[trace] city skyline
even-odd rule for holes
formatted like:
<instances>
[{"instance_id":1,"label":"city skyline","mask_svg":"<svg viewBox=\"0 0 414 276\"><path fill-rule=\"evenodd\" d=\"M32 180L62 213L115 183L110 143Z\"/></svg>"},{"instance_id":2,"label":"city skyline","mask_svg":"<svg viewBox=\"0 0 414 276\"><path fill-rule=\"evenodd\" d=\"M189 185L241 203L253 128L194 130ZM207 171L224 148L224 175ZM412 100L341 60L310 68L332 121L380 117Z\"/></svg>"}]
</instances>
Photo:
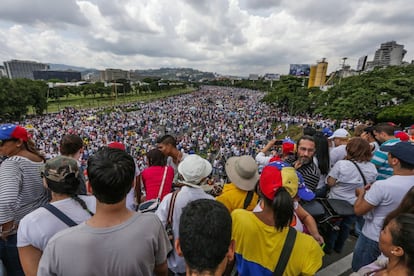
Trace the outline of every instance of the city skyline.
<instances>
[{"instance_id":1,"label":"city skyline","mask_svg":"<svg viewBox=\"0 0 414 276\"><path fill-rule=\"evenodd\" d=\"M262 74L271 73L289 74L289 64L315 64L318 59L327 58L329 73L340 68L344 56L348 65L355 69L360 56L368 55L368 61L372 60L381 43L393 40L404 45L407 52L403 61L411 62L414 58L414 35L411 30L414 20L410 12L414 7L414 2L406 0L379 0L318 1L304 0L299 4L294 1L280 0L221 0L201 1L183 0L171 2L166 0L119 1L93 0L76 1L72 0L42 0L38 1L4 0L0 5L0 62L13 59L30 60L47 63L56 63L95 69L116 68L127 70L172 67L181 68L186 67L227 75L247 76L252 73Z\"/></svg>"}]
</instances>

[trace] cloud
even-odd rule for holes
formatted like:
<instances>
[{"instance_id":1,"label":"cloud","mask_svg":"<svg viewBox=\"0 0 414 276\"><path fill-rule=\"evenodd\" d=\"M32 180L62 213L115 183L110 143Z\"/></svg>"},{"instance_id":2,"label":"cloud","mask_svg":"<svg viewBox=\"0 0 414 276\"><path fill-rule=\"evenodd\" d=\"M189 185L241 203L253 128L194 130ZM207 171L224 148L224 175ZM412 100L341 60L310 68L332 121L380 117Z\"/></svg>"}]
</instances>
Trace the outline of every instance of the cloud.
<instances>
[{"instance_id":1,"label":"cloud","mask_svg":"<svg viewBox=\"0 0 414 276\"><path fill-rule=\"evenodd\" d=\"M0 18L3 20L7 20L11 22L26 24L46 23L51 25L60 26L63 24L69 24L82 26L89 25L89 20L81 14L78 6L74 0L61 0L57 1L53 0L32 0L28 1L20 0L2 0L0 7Z\"/></svg>"},{"instance_id":2,"label":"cloud","mask_svg":"<svg viewBox=\"0 0 414 276\"><path fill-rule=\"evenodd\" d=\"M339 67L343 57L348 57L347 62L353 65L361 55L369 54L369 61L382 42L393 40L405 45L408 52L404 60L413 60L414 44L414 34L412 30L414 19L410 11L414 10L414 2L403 0L380 0L316 1L304 0L299 3L286 0L139 0L60 0L34 0L30 1L14 0L3 0L0 12L0 60L23 59L78 65L83 67L138 69L164 67L193 67L201 70L236 75L246 75L250 73L287 73L290 63L314 63L325 56L329 63L328 71Z\"/></svg>"}]
</instances>

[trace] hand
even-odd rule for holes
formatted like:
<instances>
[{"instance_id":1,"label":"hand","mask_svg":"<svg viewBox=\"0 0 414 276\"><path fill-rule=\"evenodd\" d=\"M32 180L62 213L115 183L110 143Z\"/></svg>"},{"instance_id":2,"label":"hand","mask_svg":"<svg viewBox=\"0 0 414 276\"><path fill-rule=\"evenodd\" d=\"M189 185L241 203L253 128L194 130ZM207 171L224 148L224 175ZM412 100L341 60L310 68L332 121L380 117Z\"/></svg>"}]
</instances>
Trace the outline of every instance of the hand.
<instances>
[{"instance_id":1,"label":"hand","mask_svg":"<svg viewBox=\"0 0 414 276\"><path fill-rule=\"evenodd\" d=\"M365 185L364 189L366 190L364 191L367 191L371 188L372 184L373 183L367 183L369 184Z\"/></svg>"},{"instance_id":2,"label":"hand","mask_svg":"<svg viewBox=\"0 0 414 276\"><path fill-rule=\"evenodd\" d=\"M302 165L302 163L300 159L298 159L294 164L294 168L297 169L299 169Z\"/></svg>"},{"instance_id":3,"label":"hand","mask_svg":"<svg viewBox=\"0 0 414 276\"><path fill-rule=\"evenodd\" d=\"M312 235L315 240L321 245L324 243L324 240L322 236L318 233L314 235Z\"/></svg>"},{"instance_id":4,"label":"hand","mask_svg":"<svg viewBox=\"0 0 414 276\"><path fill-rule=\"evenodd\" d=\"M355 191L355 192L356 197L360 197L359 196L364 194L365 192L365 188L357 188Z\"/></svg>"}]
</instances>

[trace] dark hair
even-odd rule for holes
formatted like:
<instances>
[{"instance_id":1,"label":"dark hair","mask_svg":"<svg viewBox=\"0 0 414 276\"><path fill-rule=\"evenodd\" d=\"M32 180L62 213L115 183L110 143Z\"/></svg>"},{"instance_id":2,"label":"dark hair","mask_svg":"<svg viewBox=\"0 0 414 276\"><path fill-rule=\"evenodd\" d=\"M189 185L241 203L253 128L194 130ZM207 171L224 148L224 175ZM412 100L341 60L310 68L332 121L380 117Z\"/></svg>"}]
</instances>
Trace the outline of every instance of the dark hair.
<instances>
[{"instance_id":1,"label":"dark hair","mask_svg":"<svg viewBox=\"0 0 414 276\"><path fill-rule=\"evenodd\" d=\"M391 212L385 217L383 225L383 228L393 219L398 215L402 213L410 213L414 214L414 186L410 188L410 189L405 195L400 204L396 209Z\"/></svg>"},{"instance_id":2,"label":"dark hair","mask_svg":"<svg viewBox=\"0 0 414 276\"><path fill-rule=\"evenodd\" d=\"M367 127L367 125L365 124L361 124L357 125L354 129L354 136L356 137L360 137L363 132L364 132Z\"/></svg>"},{"instance_id":3,"label":"dark hair","mask_svg":"<svg viewBox=\"0 0 414 276\"><path fill-rule=\"evenodd\" d=\"M321 174L325 175L329 173L330 168L329 147L328 141L323 132L317 131L313 137L314 139L316 148L315 155L318 161L318 167L320 170Z\"/></svg>"},{"instance_id":4,"label":"dark hair","mask_svg":"<svg viewBox=\"0 0 414 276\"><path fill-rule=\"evenodd\" d=\"M303 135L306 135L311 136L315 135L316 131L316 129L312 127L308 126L306 126L303 130Z\"/></svg>"},{"instance_id":5,"label":"dark hair","mask_svg":"<svg viewBox=\"0 0 414 276\"><path fill-rule=\"evenodd\" d=\"M374 131L379 132L383 132L390 136L392 136L394 135L395 127L389 123L385 123L380 123L374 126Z\"/></svg>"},{"instance_id":6,"label":"dark hair","mask_svg":"<svg viewBox=\"0 0 414 276\"><path fill-rule=\"evenodd\" d=\"M403 213L399 215L394 219L396 223L396 227L390 229L391 234L392 238L392 244L401 247L404 251L404 255L400 258L403 258L405 264L411 275L414 271L414 214Z\"/></svg>"},{"instance_id":7,"label":"dark hair","mask_svg":"<svg viewBox=\"0 0 414 276\"><path fill-rule=\"evenodd\" d=\"M180 246L189 269L197 273L206 272L214 273L217 269L218 265L223 261L229 248L231 242L232 226L232 222L230 214L226 207L221 203L217 201L209 199L200 199L191 202L184 207L180 218L179 231L179 236Z\"/></svg>"},{"instance_id":8,"label":"dark hair","mask_svg":"<svg viewBox=\"0 0 414 276\"><path fill-rule=\"evenodd\" d=\"M45 177L47 185L50 190L56 193L63 194L71 196L74 200L80 204L82 208L88 212L89 214L94 215L88 208L85 202L80 198L77 195L78 190L81 183L79 177L76 177L75 173L69 173L65 178L63 182L56 182L51 180Z\"/></svg>"},{"instance_id":9,"label":"dark hair","mask_svg":"<svg viewBox=\"0 0 414 276\"><path fill-rule=\"evenodd\" d=\"M108 204L114 204L119 202L124 199L131 188L135 177L135 163L133 159L129 154L122 150L113 148L104 147L97 152L88 159L88 163L87 170L89 181L95 196L100 202Z\"/></svg>"},{"instance_id":10,"label":"dark hair","mask_svg":"<svg viewBox=\"0 0 414 276\"><path fill-rule=\"evenodd\" d=\"M411 164L406 162L395 156L391 153L388 154L390 154L392 158L397 158L399 160L401 168L403 169L410 170L414 170L414 164Z\"/></svg>"},{"instance_id":11,"label":"dark hair","mask_svg":"<svg viewBox=\"0 0 414 276\"><path fill-rule=\"evenodd\" d=\"M302 135L304 136L300 137L298 141L297 140L296 150L298 150L300 142L303 140L307 140L313 142L315 145L316 148L316 143L314 137L312 136L306 135Z\"/></svg>"},{"instance_id":12,"label":"dark hair","mask_svg":"<svg viewBox=\"0 0 414 276\"><path fill-rule=\"evenodd\" d=\"M265 197L260 191L261 197L266 205L272 208L273 212L273 216L276 229L280 231L285 227L289 226L292 220L294 212L294 205L292 197L284 187L277 188L273 201Z\"/></svg>"},{"instance_id":13,"label":"dark hair","mask_svg":"<svg viewBox=\"0 0 414 276\"><path fill-rule=\"evenodd\" d=\"M159 149L150 149L152 150L148 151L146 155L148 159L149 165L150 166L166 166L166 163L167 159Z\"/></svg>"},{"instance_id":14,"label":"dark hair","mask_svg":"<svg viewBox=\"0 0 414 276\"><path fill-rule=\"evenodd\" d=\"M23 143L23 144L27 151L28 151L38 156L44 161L46 160L45 156L38 151L35 144L33 140L29 139L28 141L24 142Z\"/></svg>"},{"instance_id":15,"label":"dark hair","mask_svg":"<svg viewBox=\"0 0 414 276\"><path fill-rule=\"evenodd\" d=\"M72 134L68 134L63 136L60 143L60 151L62 155L72 155L78 152L83 146L83 142L80 136Z\"/></svg>"},{"instance_id":16,"label":"dark hair","mask_svg":"<svg viewBox=\"0 0 414 276\"><path fill-rule=\"evenodd\" d=\"M359 162L368 162L370 161L372 157L372 153L370 145L367 141L359 137L355 137L350 139L346 146L346 153L347 151L346 159L349 160L353 160Z\"/></svg>"},{"instance_id":17,"label":"dark hair","mask_svg":"<svg viewBox=\"0 0 414 276\"><path fill-rule=\"evenodd\" d=\"M165 144L169 144L175 147L176 147L177 141L176 143L176 139L173 136L169 135L165 135L157 139L157 143Z\"/></svg>"}]
</instances>

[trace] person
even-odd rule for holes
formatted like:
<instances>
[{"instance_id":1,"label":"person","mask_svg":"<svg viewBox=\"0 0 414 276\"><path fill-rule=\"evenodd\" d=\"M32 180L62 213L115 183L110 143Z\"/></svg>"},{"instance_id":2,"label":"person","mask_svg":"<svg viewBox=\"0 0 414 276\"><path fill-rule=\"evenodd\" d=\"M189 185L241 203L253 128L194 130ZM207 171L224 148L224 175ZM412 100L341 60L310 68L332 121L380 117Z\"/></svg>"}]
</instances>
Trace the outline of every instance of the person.
<instances>
[{"instance_id":1,"label":"person","mask_svg":"<svg viewBox=\"0 0 414 276\"><path fill-rule=\"evenodd\" d=\"M245 155L238 157L231 157L226 161L225 170L227 175L231 182L224 185L222 193L216 197L216 200L224 204L231 214L234 209L242 208L251 211L256 205L258 201L258 196L255 190L258 179L259 181L258 166L254 159L250 156Z\"/></svg>"},{"instance_id":2,"label":"person","mask_svg":"<svg viewBox=\"0 0 414 276\"><path fill-rule=\"evenodd\" d=\"M104 147L88 158L87 170L90 183L93 193L97 200L95 215L85 222L76 226L66 229L58 233L50 239L44 251L39 264L38 275L166 275L167 271L166 256L171 249L171 245L164 228L155 214L151 213L140 214L126 208L126 196L135 180L135 162L129 154L119 149Z\"/></svg>"},{"instance_id":3,"label":"person","mask_svg":"<svg viewBox=\"0 0 414 276\"><path fill-rule=\"evenodd\" d=\"M47 204L49 197L46 189L43 185L39 170L45 159L36 149L33 141L29 137L26 129L22 126L11 124L0 125L0 155L9 157L3 161L0 167L0 250L1 260L5 266L8 275L24 275L19 259L16 245L17 241L17 231L20 220L26 215L39 207Z\"/></svg>"},{"instance_id":4,"label":"person","mask_svg":"<svg viewBox=\"0 0 414 276\"><path fill-rule=\"evenodd\" d=\"M223 204L219 202L207 199L199 199L189 203L184 207L180 218L179 229L179 236L175 243L176 250L180 256L183 256L186 264L186 275L213 275L220 276L224 274L227 264L232 262L234 258L234 242L231 238L232 230L232 222L230 214Z\"/></svg>"},{"instance_id":5,"label":"person","mask_svg":"<svg viewBox=\"0 0 414 276\"><path fill-rule=\"evenodd\" d=\"M347 130L342 128L340 128L336 130L332 133L334 134L327 138L332 141L334 145L334 148L332 148L329 154L330 156L330 163L331 167L333 167L337 161L342 160L345 158L346 154L346 144L348 143L349 137L350 136Z\"/></svg>"},{"instance_id":6,"label":"person","mask_svg":"<svg viewBox=\"0 0 414 276\"><path fill-rule=\"evenodd\" d=\"M62 138L60 142L60 146L59 148L61 155L73 158L75 160L78 162L83 152L83 142L82 138L78 135L72 134L67 134L62 137ZM80 182L78 194L85 195L87 194L86 184L86 180L83 174L84 173L80 174L80 178L81 184ZM79 163L78 166L80 165Z\"/></svg>"},{"instance_id":7,"label":"person","mask_svg":"<svg viewBox=\"0 0 414 276\"><path fill-rule=\"evenodd\" d=\"M414 273L414 214L410 213L400 213L385 225L380 234L379 245L380 250L385 257L373 263L362 268L356 273L351 274L352 276L367 275L399 275L403 276L413 275Z\"/></svg>"},{"instance_id":8,"label":"person","mask_svg":"<svg viewBox=\"0 0 414 276\"><path fill-rule=\"evenodd\" d=\"M394 124L390 123L380 123L374 126L374 133L376 140L380 142L382 147L382 145L387 146L393 145L401 141L394 136L394 128L395 130ZM383 180L388 178L393 175L393 171L392 167L388 163L388 157L387 153L379 149L374 152L371 162L377 167L378 173L377 180Z\"/></svg>"},{"instance_id":9,"label":"person","mask_svg":"<svg viewBox=\"0 0 414 276\"><path fill-rule=\"evenodd\" d=\"M386 215L397 207L401 199L414 184L414 145L408 142L399 142L392 145L381 146L381 151L388 152L388 161L394 173L393 176L383 180L378 180L367 190L363 188L357 188L356 193L357 199L354 205L354 210L356 215L364 215L365 223L356 243L352 263L352 267L353 271L357 271L363 266L372 262L379 256L380 252L378 246L379 235L383 221Z\"/></svg>"},{"instance_id":10,"label":"person","mask_svg":"<svg viewBox=\"0 0 414 276\"><path fill-rule=\"evenodd\" d=\"M178 171L180 176L178 179L178 184L182 185L181 189L176 194L175 202L173 206L172 225L174 240L178 237L180 216L181 216L183 207L187 205L190 202L199 199L209 199L214 200L214 197L205 193L201 187L206 181L212 170L211 164L205 159L195 154L191 154L178 164ZM184 275L186 271L184 258L178 255L178 253L175 249L168 257L168 267L170 275ZM156 212L156 214L159 218L164 226L164 228L167 224L169 210L172 200L173 192L164 197L159 206Z\"/></svg>"},{"instance_id":11,"label":"person","mask_svg":"<svg viewBox=\"0 0 414 276\"><path fill-rule=\"evenodd\" d=\"M369 125L363 124L357 124L359 125L355 126L353 136L356 137L361 137L361 136L364 131L368 126Z\"/></svg>"},{"instance_id":12,"label":"person","mask_svg":"<svg viewBox=\"0 0 414 276\"><path fill-rule=\"evenodd\" d=\"M298 176L293 167L281 164L276 161L271 163L263 169L259 182L259 192L262 199L261 203L262 211L258 212L251 212L241 209L234 210L231 215L233 222L232 238L235 242L235 251L237 271L241 275L272 275L277 264L289 230L289 226L293 218L294 208L293 197L298 193ZM283 275L314 275L322 265L323 250L319 245L311 236L298 232L288 261Z\"/></svg>"},{"instance_id":13,"label":"person","mask_svg":"<svg viewBox=\"0 0 414 276\"><path fill-rule=\"evenodd\" d=\"M315 141L316 148L315 149L315 154L313 158L313 161L320 171L320 176L318 184L315 191L315 196L321 198L325 198L327 193L326 179L329 171L331 167L330 165L329 150L329 146L328 141L326 137L323 132L317 131L313 137Z\"/></svg>"},{"instance_id":14,"label":"person","mask_svg":"<svg viewBox=\"0 0 414 276\"><path fill-rule=\"evenodd\" d=\"M78 224L88 219L94 214L96 207L96 201L94 196L78 196L77 193L81 184L79 167L75 159L64 156L59 156L48 160L41 170L44 185L51 191L51 199L50 203L67 216L75 223ZM20 259L25 275L36 275L40 258L45 247L50 238L55 234L60 231L67 228L67 224L57 217L52 215L47 209L41 207L26 215L20 222L17 237L17 245Z\"/></svg>"},{"instance_id":15,"label":"person","mask_svg":"<svg viewBox=\"0 0 414 276\"><path fill-rule=\"evenodd\" d=\"M370 127L365 128L362 134L361 133L361 138L369 142L371 149L372 153L373 153L377 150L379 150L379 144L375 138L374 132L374 128L372 126L368 126Z\"/></svg>"},{"instance_id":16,"label":"person","mask_svg":"<svg viewBox=\"0 0 414 276\"><path fill-rule=\"evenodd\" d=\"M181 161L185 159L188 155L188 154L181 151L177 149L177 143L176 139L172 136L167 134L161 137L157 140L157 147L167 158L167 166L171 166L174 170L174 178L173 183L177 183L178 177L178 166Z\"/></svg>"},{"instance_id":17,"label":"person","mask_svg":"<svg viewBox=\"0 0 414 276\"><path fill-rule=\"evenodd\" d=\"M328 198L345 200L352 205L354 205L356 198L355 193L355 189L365 186L364 182L365 180L367 185L374 182L377 176L377 171L374 165L370 162L372 154L369 143L360 137L355 137L350 139L346 147L347 154L344 160L339 160L329 172L327 180L327 184L330 188ZM334 250L339 253L341 252L348 237L353 223L357 221L358 217L354 215L344 216L337 224L339 227L339 232L329 227L326 235L327 239L325 249L324 247L325 253L330 253ZM360 221L362 227L363 221Z\"/></svg>"},{"instance_id":18,"label":"person","mask_svg":"<svg viewBox=\"0 0 414 276\"><path fill-rule=\"evenodd\" d=\"M141 174L142 184L145 190L145 200L148 200L157 198L162 181L163 180L164 170L166 170L166 174L164 182L164 185L160 200L164 199L164 196L171 192L172 188L172 183L174 176L174 169L170 166L166 166L166 158L159 149L152 149L146 153L147 159L148 167L143 170Z\"/></svg>"},{"instance_id":19,"label":"person","mask_svg":"<svg viewBox=\"0 0 414 276\"><path fill-rule=\"evenodd\" d=\"M293 140L287 139L279 140L275 139L271 139L266 145L256 156L255 159L259 166L260 170L270 162L276 160L283 160L294 153L295 144ZM279 156L276 150L276 148L281 146L282 150L281 149L283 155ZM267 156L266 155L267 152L272 149L273 148L271 155Z\"/></svg>"},{"instance_id":20,"label":"person","mask_svg":"<svg viewBox=\"0 0 414 276\"><path fill-rule=\"evenodd\" d=\"M296 156L291 156L285 159L286 162L290 164L299 172L300 172L304 179L306 187L312 191L315 192L317 186L320 178L320 172L318 168L313 161L313 159L316 149L315 139L311 136L304 135L298 140L296 150L297 148Z\"/></svg>"}]
</instances>

